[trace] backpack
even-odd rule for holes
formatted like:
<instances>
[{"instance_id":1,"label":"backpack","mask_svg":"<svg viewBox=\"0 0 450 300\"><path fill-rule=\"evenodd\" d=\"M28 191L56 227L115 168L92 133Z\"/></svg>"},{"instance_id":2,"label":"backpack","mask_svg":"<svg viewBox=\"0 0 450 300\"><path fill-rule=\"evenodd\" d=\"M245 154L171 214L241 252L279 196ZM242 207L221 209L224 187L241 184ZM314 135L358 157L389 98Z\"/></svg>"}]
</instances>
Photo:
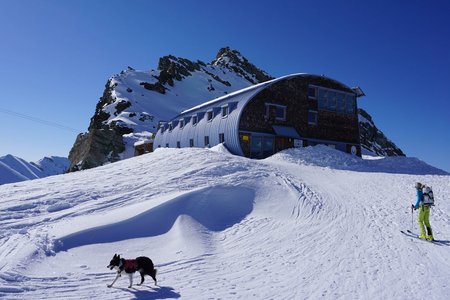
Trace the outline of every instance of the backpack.
<instances>
[{"instance_id":1,"label":"backpack","mask_svg":"<svg viewBox=\"0 0 450 300\"><path fill-rule=\"evenodd\" d=\"M423 192L423 204L426 205L433 206L434 204L434 199L433 192L431 187L425 186Z\"/></svg>"}]
</instances>

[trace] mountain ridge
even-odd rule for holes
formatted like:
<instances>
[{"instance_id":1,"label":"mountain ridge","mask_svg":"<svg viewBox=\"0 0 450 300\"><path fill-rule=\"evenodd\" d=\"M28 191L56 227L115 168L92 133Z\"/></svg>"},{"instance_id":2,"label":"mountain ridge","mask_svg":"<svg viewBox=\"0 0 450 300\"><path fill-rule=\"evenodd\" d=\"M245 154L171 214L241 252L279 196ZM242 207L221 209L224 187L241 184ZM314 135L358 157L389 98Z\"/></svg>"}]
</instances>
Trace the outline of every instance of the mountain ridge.
<instances>
[{"instance_id":1,"label":"mountain ridge","mask_svg":"<svg viewBox=\"0 0 450 300\"><path fill-rule=\"evenodd\" d=\"M23 159L10 154L0 157L0 185L3 184L19 182L21 181L37 179L55 175L61 174L68 170L70 162L67 158L55 156L45 157L35 162L28 162Z\"/></svg>"}]
</instances>

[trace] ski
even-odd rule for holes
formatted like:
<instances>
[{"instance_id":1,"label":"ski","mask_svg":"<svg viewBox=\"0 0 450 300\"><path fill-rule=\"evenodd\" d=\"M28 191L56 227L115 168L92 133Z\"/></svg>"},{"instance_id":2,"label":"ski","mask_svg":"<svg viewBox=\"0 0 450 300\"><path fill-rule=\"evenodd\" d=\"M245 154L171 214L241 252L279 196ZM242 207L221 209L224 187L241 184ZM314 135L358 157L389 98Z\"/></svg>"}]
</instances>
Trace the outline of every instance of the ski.
<instances>
[{"instance_id":1,"label":"ski","mask_svg":"<svg viewBox=\"0 0 450 300\"><path fill-rule=\"evenodd\" d=\"M403 231L404 230L400 230L400 232L407 236L418 239L419 240L430 243L434 243L439 244L444 243L444 241L436 240L430 241L426 239L423 239L419 238L418 234L415 233L409 230Z\"/></svg>"},{"instance_id":2,"label":"ski","mask_svg":"<svg viewBox=\"0 0 450 300\"><path fill-rule=\"evenodd\" d=\"M428 242L430 243L433 241L429 241L425 239L420 239L417 234L414 233L409 230L403 231L402 229L400 232L409 237L414 238L420 240L424 242Z\"/></svg>"}]
</instances>

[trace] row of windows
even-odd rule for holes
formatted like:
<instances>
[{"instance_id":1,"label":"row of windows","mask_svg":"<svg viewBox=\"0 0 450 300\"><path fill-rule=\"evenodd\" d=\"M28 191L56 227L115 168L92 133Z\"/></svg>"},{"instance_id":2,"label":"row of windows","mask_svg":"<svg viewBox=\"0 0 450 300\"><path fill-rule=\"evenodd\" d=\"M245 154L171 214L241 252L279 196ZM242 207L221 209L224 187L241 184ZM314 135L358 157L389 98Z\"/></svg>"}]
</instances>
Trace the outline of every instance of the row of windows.
<instances>
[{"instance_id":1,"label":"row of windows","mask_svg":"<svg viewBox=\"0 0 450 300\"><path fill-rule=\"evenodd\" d=\"M205 136L204 139L204 145L205 147L209 147L210 145L210 141L209 136ZM219 136L219 143L223 143L225 142L225 138L224 133L220 133ZM189 145L190 147L194 147L194 139L189 139ZM177 148L181 148L181 143L182 142L178 141L175 143L177 144ZM169 147L169 143L166 143L166 147Z\"/></svg>"},{"instance_id":2,"label":"row of windows","mask_svg":"<svg viewBox=\"0 0 450 300\"><path fill-rule=\"evenodd\" d=\"M355 114L356 104L356 97L352 94L310 85L308 88L308 98L313 99L318 101L318 109L336 112L340 113ZM265 103L265 116L268 120L271 118L280 121L286 121L286 111L287 107L283 105L271 103ZM168 127L169 131L172 131L177 125L182 129L189 121L194 127L199 121L203 117L203 113L199 113L189 117L183 118L178 121L178 125L175 120L175 122L169 122ZM317 111L310 111L308 113L308 125L317 125ZM206 111L206 119L208 122L212 121L215 116L215 112L213 108ZM229 112L229 106L225 105L220 108L220 114L223 118L228 116ZM161 131L164 132L166 128L162 127Z\"/></svg>"},{"instance_id":3,"label":"row of windows","mask_svg":"<svg viewBox=\"0 0 450 300\"><path fill-rule=\"evenodd\" d=\"M176 120L174 123L173 121L168 123L168 130L171 131L178 126L181 130L184 126L190 122L194 127L201 119L203 114L199 113L190 117L186 117L179 120L177 125ZM229 107L227 104L226 106L222 106L220 112L221 117L224 118L228 116L229 114ZM214 110L213 109L206 111L206 119L208 122L212 121L215 116L214 114ZM166 129L164 125L161 129L161 132L164 132Z\"/></svg>"},{"instance_id":4,"label":"row of windows","mask_svg":"<svg viewBox=\"0 0 450 300\"><path fill-rule=\"evenodd\" d=\"M340 113L355 114L356 103L356 99L355 95L334 90L315 86L308 86L308 98L313 99L318 101L318 110L324 110L331 111Z\"/></svg>"},{"instance_id":5,"label":"row of windows","mask_svg":"<svg viewBox=\"0 0 450 300\"><path fill-rule=\"evenodd\" d=\"M279 120L286 121L286 106L279 105L273 104L266 104L266 117L272 116L276 116L276 119ZM309 110L308 113L308 125L311 125L316 126L318 123L318 111L314 110Z\"/></svg>"}]
</instances>

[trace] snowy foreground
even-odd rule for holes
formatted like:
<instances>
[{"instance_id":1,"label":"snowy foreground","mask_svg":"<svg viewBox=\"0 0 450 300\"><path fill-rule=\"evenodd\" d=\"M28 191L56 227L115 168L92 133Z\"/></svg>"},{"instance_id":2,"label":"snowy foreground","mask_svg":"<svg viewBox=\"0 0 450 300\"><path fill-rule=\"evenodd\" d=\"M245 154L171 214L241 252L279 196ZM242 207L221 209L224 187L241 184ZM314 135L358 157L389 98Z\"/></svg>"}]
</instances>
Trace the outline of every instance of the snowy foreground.
<instances>
[{"instance_id":1,"label":"snowy foreground","mask_svg":"<svg viewBox=\"0 0 450 300\"><path fill-rule=\"evenodd\" d=\"M363 160L323 147L319 147L285 151L265 160L252 160L227 154L220 146L213 151L205 149L159 149L153 153L90 170L0 186L0 299L296 299L450 299L450 176L415 159L401 157L372 160ZM415 201L414 184L417 180L433 186L437 204L432 210L431 221L436 238L443 242L435 244L404 236L399 230L412 228L410 204ZM147 276L144 285L130 288L127 276L122 276L112 289L105 287L113 281L116 274L105 267L116 252L127 258L145 255L153 260L158 270L158 286Z\"/></svg>"}]
</instances>

